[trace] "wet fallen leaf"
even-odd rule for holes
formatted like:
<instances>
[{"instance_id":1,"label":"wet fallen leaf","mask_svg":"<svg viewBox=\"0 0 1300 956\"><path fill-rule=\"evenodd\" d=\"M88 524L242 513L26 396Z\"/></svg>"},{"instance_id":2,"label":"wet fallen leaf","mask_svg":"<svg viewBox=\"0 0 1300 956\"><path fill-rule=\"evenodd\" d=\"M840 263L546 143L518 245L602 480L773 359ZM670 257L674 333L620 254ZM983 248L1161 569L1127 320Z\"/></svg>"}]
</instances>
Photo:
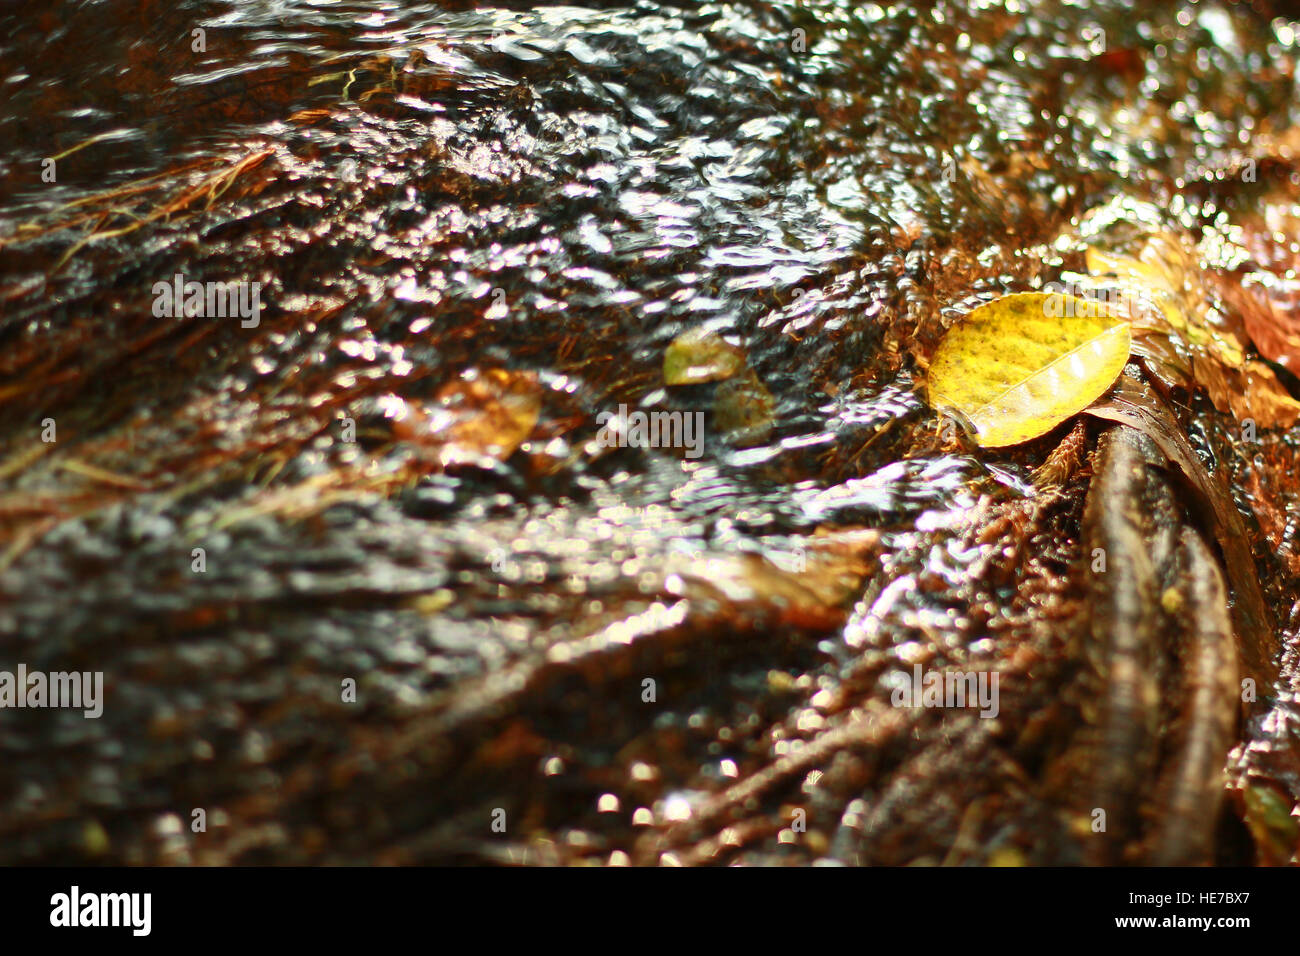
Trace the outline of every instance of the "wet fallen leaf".
<instances>
[{"instance_id":1,"label":"wet fallen leaf","mask_svg":"<svg viewBox=\"0 0 1300 956\"><path fill-rule=\"evenodd\" d=\"M947 332L932 359L928 374L929 401L937 409L952 409L965 417L974 429L977 443L988 448L1021 443L1043 434L1092 403L1111 386L1129 358L1130 332L1127 320L1104 311L1096 302L1056 293L1019 293L1000 298L977 308Z\"/></svg>"},{"instance_id":2,"label":"wet fallen leaf","mask_svg":"<svg viewBox=\"0 0 1300 956\"><path fill-rule=\"evenodd\" d=\"M534 374L491 369L486 371L470 370L459 380L443 386L428 405L423 405L393 397L386 401L385 415L392 420L394 437L434 449L442 466L473 461L485 457L503 460L509 457L528 436L536 424L541 410L541 388Z\"/></svg>"},{"instance_id":3,"label":"wet fallen leaf","mask_svg":"<svg viewBox=\"0 0 1300 956\"><path fill-rule=\"evenodd\" d=\"M1271 369L1262 361L1250 360L1239 368L1226 367L1214 361L1198 356L1192 361L1196 380L1205 387L1216 407L1231 414L1240 423L1250 419L1260 428L1289 428L1300 416L1300 403L1290 395Z\"/></svg>"},{"instance_id":4,"label":"wet fallen leaf","mask_svg":"<svg viewBox=\"0 0 1300 956\"><path fill-rule=\"evenodd\" d=\"M875 564L879 533L874 529L849 528L805 538L799 543L792 563L788 556L783 559L790 567L783 567L770 557L754 554L736 554L708 551L691 554L669 554L664 563L664 589L669 595L689 598L695 605L728 607L746 619L772 613L786 624L815 628L841 626L846 616L846 606L858 595L863 578Z\"/></svg>"},{"instance_id":5,"label":"wet fallen leaf","mask_svg":"<svg viewBox=\"0 0 1300 956\"><path fill-rule=\"evenodd\" d=\"M1127 295L1125 299L1133 310L1131 317L1134 321L1142 321L1141 306L1154 307L1160 317L1181 333L1187 330L1187 318L1174 297L1183 284L1181 272L1175 274L1169 263L1146 261L1150 256L1134 257L1096 247L1088 247L1086 254L1087 269L1094 276L1113 276L1129 288L1129 292L1137 291L1139 296Z\"/></svg>"},{"instance_id":6,"label":"wet fallen leaf","mask_svg":"<svg viewBox=\"0 0 1300 956\"><path fill-rule=\"evenodd\" d=\"M765 441L773 428L775 402L770 392L751 369L746 369L744 374L719 384L714 403L714 424L734 447L752 447Z\"/></svg>"},{"instance_id":7,"label":"wet fallen leaf","mask_svg":"<svg viewBox=\"0 0 1300 956\"><path fill-rule=\"evenodd\" d=\"M1198 259L1178 236L1165 232L1154 232L1145 238L1135 256L1119 251L1090 246L1086 255L1089 271L1094 275L1114 275L1126 302L1138 304L1133 316L1135 321L1142 321L1144 308L1154 310L1188 343L1205 351L1227 366L1240 366L1245 360L1244 346L1235 332L1236 323L1213 307Z\"/></svg>"},{"instance_id":8,"label":"wet fallen leaf","mask_svg":"<svg viewBox=\"0 0 1300 956\"><path fill-rule=\"evenodd\" d=\"M729 379L747 367L744 351L738 347L727 342L716 333L695 329L678 336L666 349L663 364L664 384L671 385L699 384Z\"/></svg>"},{"instance_id":9,"label":"wet fallen leaf","mask_svg":"<svg viewBox=\"0 0 1300 956\"><path fill-rule=\"evenodd\" d=\"M1268 286L1258 283L1247 286L1234 277L1221 277L1220 287L1225 303L1239 313L1247 333L1260 355L1293 371L1300 372L1300 301L1294 281L1283 280L1271 281Z\"/></svg>"},{"instance_id":10,"label":"wet fallen leaf","mask_svg":"<svg viewBox=\"0 0 1300 956\"><path fill-rule=\"evenodd\" d=\"M1300 356L1300 326L1272 307L1268 294L1244 289L1238 277L1212 274L1202 269L1198 260L1175 235L1159 232L1148 235L1137 253L1090 248L1087 254L1089 270L1111 274L1120 285L1123 302L1136 304L1129 310L1135 321L1149 321L1153 312L1164 315L1168 328L1138 338L1133 349L1148 371L1165 386L1200 384L1219 411L1266 428L1291 427L1300 417L1300 405L1266 364L1246 357L1243 341L1248 336L1263 356L1285 364Z\"/></svg>"},{"instance_id":11,"label":"wet fallen leaf","mask_svg":"<svg viewBox=\"0 0 1300 956\"><path fill-rule=\"evenodd\" d=\"M1296 206L1291 182L1284 180L1265 191L1249 211L1244 211L1234 224L1244 261L1235 273L1218 276L1220 289L1226 304L1240 313L1247 333L1262 356L1294 371L1300 371L1300 281L1296 277L1300 269L1300 250L1295 240L1300 224L1300 212ZM1293 141L1300 136L1300 127L1296 132L1287 134Z\"/></svg>"}]
</instances>

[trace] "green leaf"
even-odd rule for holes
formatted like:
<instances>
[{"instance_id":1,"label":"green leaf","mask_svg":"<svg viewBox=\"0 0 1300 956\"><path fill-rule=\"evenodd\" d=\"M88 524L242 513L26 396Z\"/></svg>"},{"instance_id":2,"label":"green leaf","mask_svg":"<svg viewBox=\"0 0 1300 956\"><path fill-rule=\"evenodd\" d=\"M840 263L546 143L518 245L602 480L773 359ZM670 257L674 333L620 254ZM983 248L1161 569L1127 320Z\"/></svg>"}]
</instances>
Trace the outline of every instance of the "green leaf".
<instances>
[{"instance_id":1,"label":"green leaf","mask_svg":"<svg viewBox=\"0 0 1300 956\"><path fill-rule=\"evenodd\" d=\"M977 308L947 332L932 359L928 373L929 402L934 408L955 410L968 420L981 447L998 447L1017 444L1042 435L1092 403L1112 386L1128 359L1130 348L1129 322L1106 311L1098 302L1055 293L1021 293L1005 296Z\"/></svg>"},{"instance_id":2,"label":"green leaf","mask_svg":"<svg viewBox=\"0 0 1300 956\"><path fill-rule=\"evenodd\" d=\"M666 349L663 364L664 383L671 386L704 383L728 379L747 368L743 350L727 342L715 333L695 329L678 336Z\"/></svg>"}]
</instances>

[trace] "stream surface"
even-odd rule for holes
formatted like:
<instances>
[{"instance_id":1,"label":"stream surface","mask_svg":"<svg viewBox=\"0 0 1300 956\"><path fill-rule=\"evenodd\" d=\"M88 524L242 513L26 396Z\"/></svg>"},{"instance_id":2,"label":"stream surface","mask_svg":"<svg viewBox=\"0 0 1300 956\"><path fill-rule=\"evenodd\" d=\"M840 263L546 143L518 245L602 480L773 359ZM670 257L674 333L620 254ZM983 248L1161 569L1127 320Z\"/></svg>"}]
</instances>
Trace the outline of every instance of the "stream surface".
<instances>
[{"instance_id":1,"label":"stream surface","mask_svg":"<svg viewBox=\"0 0 1300 956\"><path fill-rule=\"evenodd\" d=\"M1297 78L1300 23L1228 3L641 2L595 6L454 3L92 0L5 5L0 27L0 669L103 671L103 717L52 709L0 709L0 863L1074 864L1092 860L1095 781L1106 777L1093 704L1106 671L1090 653L1088 563L1081 530L1100 421L1079 419L1017 449L977 449L925 405L923 363L946 327L976 304L1084 272L1086 216L1185 238L1206 272L1253 276L1290 296L1300 195ZM1244 521L1280 652L1234 737L1205 863L1288 863L1300 845L1300 651L1297 644L1300 428L1263 428L1254 444L1198 389L1170 397L1195 453L1228 487ZM917 669L998 674L998 713L890 706ZM702 416L700 449L605 447L597 417L620 409ZM157 284L182 281L258 283L258 316L159 315ZM681 334L720 334L740 368L699 384L665 385L664 353ZM1143 862L1166 812L1160 785L1136 780L1115 861ZM1165 762L1175 718L1161 716L1151 759Z\"/></svg>"}]
</instances>

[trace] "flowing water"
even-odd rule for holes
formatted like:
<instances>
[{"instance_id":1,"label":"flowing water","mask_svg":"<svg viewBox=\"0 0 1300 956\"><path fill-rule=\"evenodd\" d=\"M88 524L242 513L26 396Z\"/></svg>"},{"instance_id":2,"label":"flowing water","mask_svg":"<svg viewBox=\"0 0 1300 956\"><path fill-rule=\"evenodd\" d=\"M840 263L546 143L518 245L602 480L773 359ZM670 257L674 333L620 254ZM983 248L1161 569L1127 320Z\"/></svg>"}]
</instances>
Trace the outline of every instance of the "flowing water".
<instances>
[{"instance_id":1,"label":"flowing water","mask_svg":"<svg viewBox=\"0 0 1300 956\"><path fill-rule=\"evenodd\" d=\"M1090 210L1197 244L1203 268L1293 279L1297 25L1232 4L753 2L592 6L87 0L63 8L10 3L0 21L0 668L104 671L104 716L38 709L0 711L0 861L158 862L1073 863L1088 857L1089 699L1081 528L1094 422L1009 450L978 450L925 406L923 361L946 326L974 304L1085 271L1079 222ZM1282 647L1281 672L1233 753L1217 860L1286 862L1300 788L1296 642L1295 430L1265 429L1250 448L1203 394L1176 393L1191 444L1237 494ZM889 706L916 666L999 674L999 716ZM704 423L698 448L609 447L597 417L621 408ZM741 370L708 382L665 384L664 355L678 335L718 333ZM262 310L218 317L158 305L179 282L236 283ZM1041 498L1032 473L1060 446L1059 494Z\"/></svg>"}]
</instances>

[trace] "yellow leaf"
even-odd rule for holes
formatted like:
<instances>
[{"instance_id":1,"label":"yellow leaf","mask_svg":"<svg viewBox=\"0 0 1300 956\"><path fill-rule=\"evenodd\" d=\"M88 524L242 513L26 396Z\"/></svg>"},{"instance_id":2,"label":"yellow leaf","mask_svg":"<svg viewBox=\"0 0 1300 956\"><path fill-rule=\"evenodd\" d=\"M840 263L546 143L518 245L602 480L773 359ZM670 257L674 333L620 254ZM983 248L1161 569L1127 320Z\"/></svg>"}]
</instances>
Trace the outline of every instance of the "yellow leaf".
<instances>
[{"instance_id":1,"label":"yellow leaf","mask_svg":"<svg viewBox=\"0 0 1300 956\"><path fill-rule=\"evenodd\" d=\"M1131 329L1123 318L1110 314L1096 302L1056 293L1021 293L1005 296L977 308L946 333L931 362L928 374L929 404L938 409L950 408L964 415L974 428L977 443L988 448L1021 443L1043 434L1092 403L1112 385L1129 358Z\"/></svg>"},{"instance_id":2,"label":"yellow leaf","mask_svg":"<svg viewBox=\"0 0 1300 956\"><path fill-rule=\"evenodd\" d=\"M1086 252L1087 269L1094 276L1115 275L1126 289L1125 296L1131 306L1157 308L1166 321L1179 332L1186 332L1189 323L1177 299L1182 283L1182 274L1176 271L1176 267L1156 261L1147 261L1089 246ZM1135 320L1141 316L1133 315Z\"/></svg>"},{"instance_id":3,"label":"yellow leaf","mask_svg":"<svg viewBox=\"0 0 1300 956\"><path fill-rule=\"evenodd\" d=\"M1092 275L1103 275L1110 274L1137 281L1142 284L1164 288L1173 291L1167 270L1161 270L1130 256L1113 252L1091 245L1085 252L1087 268Z\"/></svg>"},{"instance_id":4,"label":"yellow leaf","mask_svg":"<svg viewBox=\"0 0 1300 956\"><path fill-rule=\"evenodd\" d=\"M1164 319L1187 342L1198 349L1208 352L1225 365L1239 367L1245 362L1245 355L1242 343L1210 306L1199 263L1178 237L1168 233L1154 233L1146 238L1136 258L1123 252L1090 247L1086 251L1087 267L1093 276L1113 275L1124 290L1124 297L1141 311L1147 306L1158 308ZM1141 322L1141 317L1136 311L1131 318Z\"/></svg>"}]
</instances>

